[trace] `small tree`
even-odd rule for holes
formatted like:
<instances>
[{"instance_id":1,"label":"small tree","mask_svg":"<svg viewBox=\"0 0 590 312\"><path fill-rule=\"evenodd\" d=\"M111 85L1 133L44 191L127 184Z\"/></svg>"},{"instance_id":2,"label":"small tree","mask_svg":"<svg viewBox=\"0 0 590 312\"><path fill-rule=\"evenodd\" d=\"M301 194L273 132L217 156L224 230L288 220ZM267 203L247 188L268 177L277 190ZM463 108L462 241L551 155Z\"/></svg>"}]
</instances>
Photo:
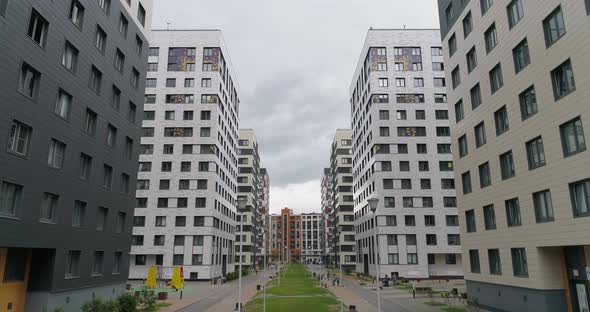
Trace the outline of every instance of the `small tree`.
<instances>
[{"instance_id":1,"label":"small tree","mask_svg":"<svg viewBox=\"0 0 590 312\"><path fill-rule=\"evenodd\" d=\"M138 298L131 293L127 292L119 296L116 300L117 303L119 307L119 312L138 312Z\"/></svg>"},{"instance_id":2,"label":"small tree","mask_svg":"<svg viewBox=\"0 0 590 312\"><path fill-rule=\"evenodd\" d=\"M82 305L81 310L83 312L120 312L119 308L116 302L112 301L104 301L100 299L93 299L93 300Z\"/></svg>"}]
</instances>

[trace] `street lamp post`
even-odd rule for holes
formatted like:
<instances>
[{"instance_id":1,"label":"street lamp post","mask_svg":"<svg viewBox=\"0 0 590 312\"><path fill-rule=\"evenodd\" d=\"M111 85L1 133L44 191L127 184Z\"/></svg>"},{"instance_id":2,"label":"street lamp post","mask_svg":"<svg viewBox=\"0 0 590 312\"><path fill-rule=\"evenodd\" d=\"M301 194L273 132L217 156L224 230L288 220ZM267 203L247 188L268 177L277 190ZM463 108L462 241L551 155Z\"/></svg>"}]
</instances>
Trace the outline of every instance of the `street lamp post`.
<instances>
[{"instance_id":1,"label":"street lamp post","mask_svg":"<svg viewBox=\"0 0 590 312\"><path fill-rule=\"evenodd\" d=\"M377 284L377 312L381 312L380 291L380 278L379 255L378 245L377 228L377 210L379 199L375 197L367 200L369 205L369 207L373 214L374 218L374 225L373 230L374 228L375 244L375 256L376 254L375 261L376 272L377 278L376 277Z\"/></svg>"},{"instance_id":2,"label":"street lamp post","mask_svg":"<svg viewBox=\"0 0 590 312\"><path fill-rule=\"evenodd\" d=\"M238 295L239 299L238 304L238 311L241 312L242 310L242 253L243 241L241 238L239 252L240 252L239 259L239 284ZM243 212L245 212L247 199L243 197L241 197L237 199L238 207L238 213L240 217L240 232L243 232Z\"/></svg>"}]
</instances>

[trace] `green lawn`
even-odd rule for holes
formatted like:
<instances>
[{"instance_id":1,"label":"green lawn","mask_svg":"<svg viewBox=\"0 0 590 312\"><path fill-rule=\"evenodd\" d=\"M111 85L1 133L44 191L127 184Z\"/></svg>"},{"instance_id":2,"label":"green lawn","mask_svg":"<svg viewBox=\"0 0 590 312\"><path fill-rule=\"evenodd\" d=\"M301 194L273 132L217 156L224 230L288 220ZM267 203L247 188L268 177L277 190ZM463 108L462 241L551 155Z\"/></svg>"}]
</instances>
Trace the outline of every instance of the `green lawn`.
<instances>
[{"instance_id":1,"label":"green lawn","mask_svg":"<svg viewBox=\"0 0 590 312\"><path fill-rule=\"evenodd\" d=\"M277 286L278 281L276 277L273 278L273 282L268 286L267 293L277 295L301 295L324 294L329 294L329 291L320 287L318 280L313 278L305 268L303 265L295 264L290 264L285 273L281 278L280 286Z\"/></svg>"},{"instance_id":2,"label":"green lawn","mask_svg":"<svg viewBox=\"0 0 590 312\"><path fill-rule=\"evenodd\" d=\"M272 282L267 285L267 294L274 296L305 296L303 297L273 297L267 298L266 305L267 311L296 312L335 312L339 311L339 301L327 290L320 287L319 282L307 271L303 265L295 264L290 264L281 280L280 287L275 276ZM244 307L245 312L263 312L263 300L260 291L257 298L247 303Z\"/></svg>"},{"instance_id":3,"label":"green lawn","mask_svg":"<svg viewBox=\"0 0 590 312\"><path fill-rule=\"evenodd\" d=\"M316 298L267 298L266 311L295 312L299 312L303 311L308 312L332 312L339 311L338 302L334 297L318 297ZM244 308L245 312L263 312L263 300L259 298L249 302Z\"/></svg>"}]
</instances>

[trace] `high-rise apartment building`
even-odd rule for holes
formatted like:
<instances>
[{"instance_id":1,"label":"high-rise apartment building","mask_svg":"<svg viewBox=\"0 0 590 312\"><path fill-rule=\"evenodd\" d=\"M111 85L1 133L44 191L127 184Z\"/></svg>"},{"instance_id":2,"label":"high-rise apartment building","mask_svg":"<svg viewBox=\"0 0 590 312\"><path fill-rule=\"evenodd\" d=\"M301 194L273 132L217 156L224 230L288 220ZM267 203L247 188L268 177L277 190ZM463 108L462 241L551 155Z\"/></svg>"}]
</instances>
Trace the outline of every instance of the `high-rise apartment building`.
<instances>
[{"instance_id":1,"label":"high-rise apartment building","mask_svg":"<svg viewBox=\"0 0 590 312\"><path fill-rule=\"evenodd\" d=\"M151 18L151 1L134 1L131 5L125 1L64 1L20 0L16 1L0 1L0 102L0 113L3 117L0 128L3 149L0 153L0 311L37 312L61 307L66 311L79 311L81 304L94 298L110 298L124 292L128 273L128 256L134 201L133 187L137 171L138 144L140 139L140 113L143 109L143 92L148 46L147 35Z\"/></svg>"},{"instance_id":2,"label":"high-rise apartment building","mask_svg":"<svg viewBox=\"0 0 590 312\"><path fill-rule=\"evenodd\" d=\"M322 227L321 229L322 216L320 213L294 214L292 209L287 208L283 208L280 215L274 213L270 217L271 224L270 245L271 249L270 254L271 261L288 261L302 263L319 263L322 257L321 242Z\"/></svg>"},{"instance_id":3,"label":"high-rise apartment building","mask_svg":"<svg viewBox=\"0 0 590 312\"><path fill-rule=\"evenodd\" d=\"M258 232L262 230L262 221L260 212L259 191L260 160L259 153L258 142L252 129L239 129L238 152L238 198L244 198L246 201L245 211L238 214L237 219L236 241L235 245L236 257L236 269L241 261L242 269L255 269L256 263L258 244Z\"/></svg>"},{"instance_id":4,"label":"high-rise apartment building","mask_svg":"<svg viewBox=\"0 0 590 312\"><path fill-rule=\"evenodd\" d=\"M589 279L590 275L590 160L585 141L590 123L588 100L590 94L589 67L590 47L590 2L582 0L510 1L461 1L439 0L440 20L447 76L450 81L448 100L454 107L452 137L462 238L464 266L468 295L477 299L480 304L498 311L588 311L590 299Z\"/></svg>"},{"instance_id":5,"label":"high-rise apartment building","mask_svg":"<svg viewBox=\"0 0 590 312\"><path fill-rule=\"evenodd\" d=\"M352 187L353 182L352 169L352 131L348 129L337 129L331 146L330 159L330 173L332 181L332 197L331 201L333 209L331 216L334 241L335 266L344 270L356 270L356 262L354 216L353 192Z\"/></svg>"},{"instance_id":6,"label":"high-rise apartment building","mask_svg":"<svg viewBox=\"0 0 590 312\"><path fill-rule=\"evenodd\" d=\"M357 271L376 276L374 250L378 251L381 276L397 276L407 278L444 278L462 277L460 242L454 183L448 108L443 67L443 59L439 30L390 30L372 29L368 32L350 89L350 96L352 119L352 142L354 207L357 248ZM371 211L366 201L372 197L379 200L375 217Z\"/></svg>"},{"instance_id":7,"label":"high-rise apartment building","mask_svg":"<svg viewBox=\"0 0 590 312\"><path fill-rule=\"evenodd\" d=\"M257 250L258 248L257 254L260 258L256 260L259 267L264 267L264 265L268 263L269 249L269 235L270 217L269 213L270 209L270 177L266 168L261 168L259 175L259 186L258 190L259 194L259 209L260 213L259 216L261 223L258 231Z\"/></svg>"},{"instance_id":8,"label":"high-rise apartment building","mask_svg":"<svg viewBox=\"0 0 590 312\"><path fill-rule=\"evenodd\" d=\"M221 32L216 30L158 30L152 32L149 53L144 112L143 133L141 140L139 165L130 267L130 278L145 279L149 266L158 266L162 271L163 278L171 278L172 266L183 266L185 279L199 280L219 278L234 269L238 164L238 122L239 106L238 87Z\"/></svg>"},{"instance_id":9,"label":"high-rise apartment building","mask_svg":"<svg viewBox=\"0 0 590 312\"><path fill-rule=\"evenodd\" d=\"M295 215L292 209L286 208L282 208L280 215L274 214L271 215L271 257L273 261L291 261L296 262L300 260L301 250L301 215Z\"/></svg>"},{"instance_id":10,"label":"high-rise apartment building","mask_svg":"<svg viewBox=\"0 0 590 312\"><path fill-rule=\"evenodd\" d=\"M322 260L321 239L322 229L321 225L322 215L319 213L303 213L301 216L301 249L302 249L300 261L302 263L318 263Z\"/></svg>"},{"instance_id":11,"label":"high-rise apartment building","mask_svg":"<svg viewBox=\"0 0 590 312\"><path fill-rule=\"evenodd\" d=\"M322 220L321 224L322 228L322 249L323 263L329 264L333 264L335 257L333 253L334 238L333 234L332 195L332 187L331 168L324 168L321 180L321 206L322 204L321 212Z\"/></svg>"}]
</instances>

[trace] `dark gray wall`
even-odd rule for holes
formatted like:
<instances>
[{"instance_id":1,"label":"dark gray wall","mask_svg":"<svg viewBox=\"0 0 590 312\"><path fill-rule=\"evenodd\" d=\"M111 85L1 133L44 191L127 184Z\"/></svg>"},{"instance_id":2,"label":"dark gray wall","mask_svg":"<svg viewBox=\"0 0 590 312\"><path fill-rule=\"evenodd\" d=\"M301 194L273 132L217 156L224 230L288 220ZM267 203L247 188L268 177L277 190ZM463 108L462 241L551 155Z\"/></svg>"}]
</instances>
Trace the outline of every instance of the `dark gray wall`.
<instances>
[{"instance_id":1,"label":"dark gray wall","mask_svg":"<svg viewBox=\"0 0 590 312\"><path fill-rule=\"evenodd\" d=\"M470 1L480 1L478 0L438 0L439 19L441 34L441 38L443 41L448 33L448 31L452 28L454 24L462 21L458 21L458 18L462 13L464 9ZM452 22L448 24L445 20L445 11L451 2L453 6L453 14L454 18ZM476 14L477 12L471 13Z\"/></svg>"},{"instance_id":2,"label":"dark gray wall","mask_svg":"<svg viewBox=\"0 0 590 312\"><path fill-rule=\"evenodd\" d=\"M468 298L477 298L479 305L487 310L495 312L518 312L525 311L546 312L565 311L567 310L565 294L564 290L544 290L514 287L504 285L478 282L467 280L466 283Z\"/></svg>"},{"instance_id":3,"label":"dark gray wall","mask_svg":"<svg viewBox=\"0 0 590 312\"><path fill-rule=\"evenodd\" d=\"M9 0L6 15L0 16L0 180L24 185L23 198L16 219L0 218L0 246L56 249L50 290L57 291L125 281L127 279L131 229L132 224L140 129L143 108L148 42L131 18L125 13L130 23L126 40L118 31L119 17L126 3L119 0L112 0L110 14L104 14L95 0L82 0L85 10L83 26L80 30L68 18L71 1L29 0ZM6 147L10 123L14 118L34 128L29 153L25 158L7 152ZM36 68L42 75L38 98L33 101L16 91L22 61ZM42 48L27 36L28 24L33 7L50 22L46 46ZM60 195L57 224L43 224L38 221L43 191ZM55 138L67 144L64 166L60 171L47 166L49 138ZM53 113L59 87L63 88L74 97L69 121L65 121ZM80 49L77 70L74 75L60 64L66 39ZM81 250L80 278L65 279L65 259L69 249ZM75 199L87 202L85 228L71 228L71 215ZM79 180L79 161L81 152L91 155L93 159L91 179L87 181ZM99 115L95 136L90 136L82 130L87 106ZM91 65L100 69L103 74L101 95L97 95L88 88ZM109 223L105 232L97 232L94 227L98 206L109 207ZM104 250L103 277L90 277L94 250ZM109 34L104 55L93 46L97 23ZM102 170L104 162L113 167L113 189L108 191L102 187ZM105 145L106 129L108 122L117 127L117 146L113 150ZM113 82L122 90L121 109L117 111L109 106ZM114 55L118 47L126 56L123 75L114 69ZM120 274L111 275L115 250L124 252ZM120 193L120 175L123 171L130 176L130 196ZM120 211L127 213L124 233L115 233L116 214ZM134 139L134 150L131 160L124 156L125 136ZM135 125L127 120L128 101L136 103L137 112ZM133 66L140 72L139 88L135 89L129 84ZM136 34L143 39L143 53L139 57L135 51Z\"/></svg>"}]
</instances>

